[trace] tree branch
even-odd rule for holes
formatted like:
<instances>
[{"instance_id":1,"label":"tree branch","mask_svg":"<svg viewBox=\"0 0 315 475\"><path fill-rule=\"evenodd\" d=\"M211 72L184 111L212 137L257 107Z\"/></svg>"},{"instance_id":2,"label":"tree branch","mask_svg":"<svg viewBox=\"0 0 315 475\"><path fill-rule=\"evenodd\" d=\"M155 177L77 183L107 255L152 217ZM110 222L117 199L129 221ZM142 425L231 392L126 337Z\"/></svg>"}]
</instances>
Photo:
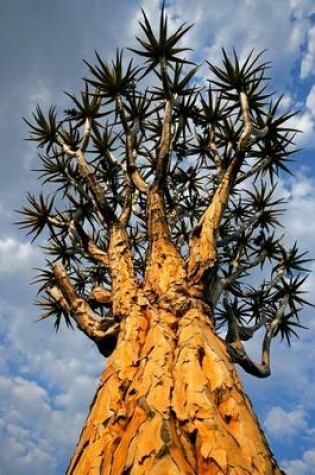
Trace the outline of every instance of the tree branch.
<instances>
[{"instance_id":1,"label":"tree branch","mask_svg":"<svg viewBox=\"0 0 315 475\"><path fill-rule=\"evenodd\" d=\"M230 164L224 173L208 207L202 216L198 224L192 232L189 244L189 256L188 267L189 281L194 285L201 283L207 272L215 266L217 258L217 245L216 241L218 231L221 221L228 199L230 190L233 184L244 158L244 152L237 152Z\"/></svg>"},{"instance_id":2,"label":"tree branch","mask_svg":"<svg viewBox=\"0 0 315 475\"><path fill-rule=\"evenodd\" d=\"M113 311L115 315L119 315L121 318L125 318L130 312L130 304L135 302L138 286L133 267L133 261L128 236L125 228L120 222L116 222L110 227L109 236L108 254L109 260L109 268L112 286L113 306Z\"/></svg>"},{"instance_id":3,"label":"tree branch","mask_svg":"<svg viewBox=\"0 0 315 475\"><path fill-rule=\"evenodd\" d=\"M150 186L147 203L147 229L149 245L147 253L147 261L145 281L145 289L159 296L165 293L171 286L178 285L182 285L186 276L185 265L184 261L178 250L172 241L168 224L165 215L165 206L163 193L156 183Z\"/></svg>"},{"instance_id":4,"label":"tree branch","mask_svg":"<svg viewBox=\"0 0 315 475\"><path fill-rule=\"evenodd\" d=\"M218 247L223 246L231 242L240 236L247 230L262 216L263 212L259 211L260 212L257 212L252 216L245 222L240 226L238 228L232 235L222 238L219 242L218 240L217 245Z\"/></svg>"},{"instance_id":5,"label":"tree branch","mask_svg":"<svg viewBox=\"0 0 315 475\"><path fill-rule=\"evenodd\" d=\"M258 175L260 171L262 171L268 164L272 159L272 157L268 157L261 160L258 163L252 167L245 173L240 174L239 178L235 180L235 184L237 185L254 175Z\"/></svg>"},{"instance_id":6,"label":"tree branch","mask_svg":"<svg viewBox=\"0 0 315 475\"><path fill-rule=\"evenodd\" d=\"M156 177L155 181L159 186L163 183L164 184L168 170L170 155L172 138L171 137L171 123L172 103L171 99L166 99L164 111L164 117L161 137L158 152L157 162Z\"/></svg>"},{"instance_id":7,"label":"tree branch","mask_svg":"<svg viewBox=\"0 0 315 475\"><path fill-rule=\"evenodd\" d=\"M112 296L111 292L107 290L100 286L95 286L92 290L89 296L88 297L88 301L95 302L99 304L102 304L106 306L111 306L112 304Z\"/></svg>"},{"instance_id":8,"label":"tree branch","mask_svg":"<svg viewBox=\"0 0 315 475\"><path fill-rule=\"evenodd\" d=\"M239 326L236 319L232 308L226 298L224 303L227 309L228 321L228 332L226 338L229 353L234 362L238 363L246 372L257 377L262 378L268 377L271 373L270 366L271 361L270 356L271 342L284 315L285 310L289 300L288 295L285 295L274 317L268 324L264 317L255 326L247 328ZM258 330L263 325L265 325L266 329L262 345L261 363L257 364L253 362L246 352L241 340L250 338L254 332ZM243 339L240 332L244 332Z\"/></svg>"},{"instance_id":9,"label":"tree branch","mask_svg":"<svg viewBox=\"0 0 315 475\"><path fill-rule=\"evenodd\" d=\"M270 325L270 327L266 329L265 336L263 341L262 350L261 363L257 364L253 362L246 352L245 348L241 340L241 331L246 329L248 335L248 329L253 333L265 323L265 318L255 326L249 328L243 327L245 328L240 327L235 316L232 308L226 297L224 300L224 305L226 309L228 318L228 331L226 337L227 349L233 361L237 363L248 373L259 378L263 378L267 377L271 374L270 367L270 350L271 342L274 332Z\"/></svg>"},{"instance_id":10,"label":"tree branch","mask_svg":"<svg viewBox=\"0 0 315 475\"><path fill-rule=\"evenodd\" d=\"M240 100L241 110L244 126L240 136L238 144L238 148L240 151L245 149L251 144L253 139L258 138L263 138L267 134L268 130L267 126L262 129L259 129L253 126L252 121L250 115L250 111L249 107L248 98L245 92L240 92Z\"/></svg>"},{"instance_id":11,"label":"tree branch","mask_svg":"<svg viewBox=\"0 0 315 475\"><path fill-rule=\"evenodd\" d=\"M231 273L228 277L222 278L219 283L223 289L229 286L235 282L240 276L243 273L254 268L265 260L267 254L263 251L258 255L256 259L251 262L249 262L245 265L240 265L238 264L235 271Z\"/></svg>"},{"instance_id":12,"label":"tree branch","mask_svg":"<svg viewBox=\"0 0 315 475\"><path fill-rule=\"evenodd\" d=\"M145 181L141 176L137 166L136 161L137 153L134 147L135 143L135 137L130 133L128 133L126 138L127 146L127 172L129 175L133 184L138 190L140 192L145 194L148 190L148 185Z\"/></svg>"},{"instance_id":13,"label":"tree branch","mask_svg":"<svg viewBox=\"0 0 315 475\"><path fill-rule=\"evenodd\" d=\"M63 294L59 288L55 286L51 287L48 287L46 290L47 294L60 306L65 314L70 314L70 309L69 305L63 295Z\"/></svg>"},{"instance_id":14,"label":"tree branch","mask_svg":"<svg viewBox=\"0 0 315 475\"><path fill-rule=\"evenodd\" d=\"M255 297L253 296L258 295L263 292L267 294L267 293L271 291L274 286L282 279L285 272L284 266L280 266L275 275L268 283L263 283L256 291L252 292L244 292L240 293L241 297L246 298Z\"/></svg>"},{"instance_id":15,"label":"tree branch","mask_svg":"<svg viewBox=\"0 0 315 475\"><path fill-rule=\"evenodd\" d=\"M109 265L109 260L108 253L104 250L98 247L92 238L85 232L83 228L79 223L75 223L75 227L78 234L81 240L84 249L91 259L95 261L103 267L108 269Z\"/></svg>"},{"instance_id":16,"label":"tree branch","mask_svg":"<svg viewBox=\"0 0 315 475\"><path fill-rule=\"evenodd\" d=\"M218 175L221 175L223 170L222 169L222 163L223 161L221 155L219 154L217 146L215 142L215 133L214 128L213 126L209 127L209 151L212 153L214 162L215 164Z\"/></svg>"},{"instance_id":17,"label":"tree branch","mask_svg":"<svg viewBox=\"0 0 315 475\"><path fill-rule=\"evenodd\" d=\"M111 207L107 204L105 196L105 192L97 182L94 174L86 159L85 159L82 147L77 150L73 150L65 143L63 139L59 136L57 139L58 144L62 147L63 152L67 154L67 155L76 159L78 165L78 169L81 177L87 186L92 196L91 200L94 208L101 223L105 222L105 223L109 224L117 219ZM83 144L84 146L84 139Z\"/></svg>"},{"instance_id":18,"label":"tree branch","mask_svg":"<svg viewBox=\"0 0 315 475\"><path fill-rule=\"evenodd\" d=\"M125 191L124 204L119 220L121 222L122 226L126 227L130 219L132 211L133 195L133 185L130 178L128 173L126 177L127 179L126 187Z\"/></svg>"},{"instance_id":19,"label":"tree branch","mask_svg":"<svg viewBox=\"0 0 315 475\"><path fill-rule=\"evenodd\" d=\"M148 185L145 181L141 176L136 163L136 159L137 155L135 147L136 132L131 129L128 125L125 115L124 106L123 101L119 95L116 99L116 105L117 109L124 131L126 135L126 155L127 161L126 172L130 179L132 184L137 188L139 192L146 193L148 189Z\"/></svg>"},{"instance_id":20,"label":"tree branch","mask_svg":"<svg viewBox=\"0 0 315 475\"><path fill-rule=\"evenodd\" d=\"M84 129L84 134L82 143L80 147L80 150L84 153L86 150L89 143L90 136L91 132L91 123L89 118L87 118L85 122Z\"/></svg>"},{"instance_id":21,"label":"tree branch","mask_svg":"<svg viewBox=\"0 0 315 475\"><path fill-rule=\"evenodd\" d=\"M104 341L110 332L108 329L108 323L106 326L106 320L104 320L94 312L92 310L85 300L79 297L75 290L63 265L61 264L55 264L52 268L54 276L60 290L50 289L50 295L67 310L75 321L79 329L88 337L98 344L102 341Z\"/></svg>"}]
</instances>

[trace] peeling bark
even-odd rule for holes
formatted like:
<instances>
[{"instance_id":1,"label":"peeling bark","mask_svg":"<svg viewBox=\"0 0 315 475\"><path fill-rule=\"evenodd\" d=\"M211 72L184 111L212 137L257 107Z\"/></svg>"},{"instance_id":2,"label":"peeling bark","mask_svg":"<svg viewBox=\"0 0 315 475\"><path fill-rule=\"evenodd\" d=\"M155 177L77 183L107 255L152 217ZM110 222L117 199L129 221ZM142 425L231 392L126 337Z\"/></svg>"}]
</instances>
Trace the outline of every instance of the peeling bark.
<instances>
[{"instance_id":1,"label":"peeling bark","mask_svg":"<svg viewBox=\"0 0 315 475\"><path fill-rule=\"evenodd\" d=\"M125 229L121 224L117 222L110 228L110 238L108 250L109 262L109 269L112 281L112 295L113 313L120 316L121 318L125 318L130 309L130 305L133 303L137 293L137 283L134 275L132 257L127 234Z\"/></svg>"},{"instance_id":2,"label":"peeling bark","mask_svg":"<svg viewBox=\"0 0 315 475\"><path fill-rule=\"evenodd\" d=\"M98 342L106 339L109 333L113 331L111 328L108 333L108 328L97 314L95 314L86 301L79 296L76 292L70 281L69 277L63 265L59 264L53 266L53 272L60 289L54 287L48 291L53 298L60 303L60 305L64 307L66 311L70 313L72 317L75 321L79 329L87 336L95 342Z\"/></svg>"},{"instance_id":3,"label":"peeling bark","mask_svg":"<svg viewBox=\"0 0 315 475\"><path fill-rule=\"evenodd\" d=\"M149 248L147 258L147 264L145 278L145 292L159 297L163 296L171 287L178 286L183 286L186 276L185 263L171 239L169 228L165 218L164 201L163 194L157 186L153 185L149 193L147 206L148 222L148 234Z\"/></svg>"},{"instance_id":4,"label":"peeling bark","mask_svg":"<svg viewBox=\"0 0 315 475\"><path fill-rule=\"evenodd\" d=\"M121 327L117 347L109 359L76 450L66 474L112 475L129 474L141 475L154 474L278 475L282 473L275 461L249 401L244 393L241 383L227 352L225 343L215 334L208 315L202 310L192 308L179 316L151 305L140 290Z\"/></svg>"},{"instance_id":5,"label":"peeling bark","mask_svg":"<svg viewBox=\"0 0 315 475\"><path fill-rule=\"evenodd\" d=\"M230 190L243 159L243 155L240 151L234 158L229 166L223 175L221 180L208 207L202 216L196 228L192 233L189 244L190 252L188 266L188 278L191 286L201 284L207 272L215 266L217 256L216 241L217 233L228 199Z\"/></svg>"},{"instance_id":6,"label":"peeling bark","mask_svg":"<svg viewBox=\"0 0 315 475\"><path fill-rule=\"evenodd\" d=\"M203 276L216 260L215 237L231 186L242 157L237 156L226 171L209 207L202 217L197 231L192 238L188 268L172 241L165 216L163 193L158 184L152 185L148 191L147 215L149 248L144 282L139 283L134 276L132 258L126 231L120 223L112 224L108 249L108 266L112 281L111 300L113 312L119 324L116 347L109 358L77 447L67 471L67 475L161 475L182 474L193 475L282 475L275 461L233 365L227 344L215 334L210 306L203 299ZM94 297L108 303L109 295L100 288L94 290Z\"/></svg>"}]
</instances>

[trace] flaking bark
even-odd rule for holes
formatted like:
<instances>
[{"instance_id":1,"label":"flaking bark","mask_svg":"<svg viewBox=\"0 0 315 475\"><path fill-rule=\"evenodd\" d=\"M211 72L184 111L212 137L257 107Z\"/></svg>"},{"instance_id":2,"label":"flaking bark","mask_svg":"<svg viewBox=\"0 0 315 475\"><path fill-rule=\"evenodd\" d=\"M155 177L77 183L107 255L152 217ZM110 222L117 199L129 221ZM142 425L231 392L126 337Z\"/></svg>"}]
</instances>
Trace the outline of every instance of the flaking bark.
<instances>
[{"instance_id":1,"label":"flaking bark","mask_svg":"<svg viewBox=\"0 0 315 475\"><path fill-rule=\"evenodd\" d=\"M226 345L215 333L209 306L194 294L188 284L184 261L172 243L165 217L163 197L159 189L153 185L148 198L148 234L149 246L144 292L133 276L131 257L125 232L119 225L112 229L109 251L115 298L116 311L121 317L120 331L116 348L108 360L95 398L67 474L112 475L128 474L139 475L155 474L218 475L277 475L281 474L231 361Z\"/></svg>"},{"instance_id":2,"label":"flaking bark","mask_svg":"<svg viewBox=\"0 0 315 475\"><path fill-rule=\"evenodd\" d=\"M206 274L209 270L213 269L216 263L217 255L217 246L216 240L219 227L228 199L230 190L241 165L244 156L242 152L238 152L223 175L207 209L203 214L196 228L192 233L189 244L190 252L188 266L188 278L191 286L197 285L202 282Z\"/></svg>"},{"instance_id":3,"label":"flaking bark","mask_svg":"<svg viewBox=\"0 0 315 475\"><path fill-rule=\"evenodd\" d=\"M181 315L154 307L139 292L122 325L117 347L109 359L75 453L66 474L118 475L127 473L137 475L157 474L278 475L282 473L276 464L250 403L245 395L240 381L227 353L225 344L214 332L208 316L204 311L192 308ZM178 307L174 301L174 308Z\"/></svg>"}]
</instances>

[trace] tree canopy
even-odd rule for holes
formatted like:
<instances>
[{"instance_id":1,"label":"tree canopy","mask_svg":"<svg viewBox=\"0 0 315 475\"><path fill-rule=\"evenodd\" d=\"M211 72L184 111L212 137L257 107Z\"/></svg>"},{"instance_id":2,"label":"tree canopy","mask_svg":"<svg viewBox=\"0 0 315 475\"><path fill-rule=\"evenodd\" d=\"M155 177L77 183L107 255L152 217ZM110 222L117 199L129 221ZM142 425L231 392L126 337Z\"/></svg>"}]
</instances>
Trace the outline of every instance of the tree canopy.
<instances>
[{"instance_id":1,"label":"tree canopy","mask_svg":"<svg viewBox=\"0 0 315 475\"><path fill-rule=\"evenodd\" d=\"M278 97L268 88L270 63L265 60L266 53L252 51L242 60L234 50L230 55L223 48L221 64L217 65L210 60L206 64L208 78L204 79L204 70L184 56L188 50L181 42L192 26L184 24L170 34L163 6L158 31L154 30L144 11L141 24L142 36L138 38L139 49L118 50L112 62L107 62L97 52L94 63L86 61L87 72L82 91L77 95L67 94L67 109L58 112L54 106L45 112L38 106L31 119L26 120L30 130L29 140L37 142L39 153L38 176L45 190L37 197L29 193L19 224L33 235L33 239L44 236L43 248L48 260L35 278L39 286L40 297L37 303L45 310L41 318L53 318L57 330L62 321L71 326L71 292L83 300L104 329L115 329L119 323L111 305L112 276L108 269L109 230L116 224L126 229L136 277L140 284L146 273L150 244L148 224L149 192L154 187L161 191L167 224L174 244L183 258L192 283L203 282L203 298L213 310L216 328L225 338L232 358L253 375L264 377L270 374L270 343L275 336L289 343L303 325L299 321L300 310L306 303L303 290L308 260L296 244L286 247L280 218L286 204L277 192L278 177L289 171L292 154L296 153L294 138L297 132L289 124L296 111L283 111L282 96ZM257 330L263 331L261 364L254 363L246 352L243 342L251 338ZM111 332L113 343L101 351L106 355L112 351L116 340ZM140 65L134 64L134 57L139 57Z\"/></svg>"}]
</instances>

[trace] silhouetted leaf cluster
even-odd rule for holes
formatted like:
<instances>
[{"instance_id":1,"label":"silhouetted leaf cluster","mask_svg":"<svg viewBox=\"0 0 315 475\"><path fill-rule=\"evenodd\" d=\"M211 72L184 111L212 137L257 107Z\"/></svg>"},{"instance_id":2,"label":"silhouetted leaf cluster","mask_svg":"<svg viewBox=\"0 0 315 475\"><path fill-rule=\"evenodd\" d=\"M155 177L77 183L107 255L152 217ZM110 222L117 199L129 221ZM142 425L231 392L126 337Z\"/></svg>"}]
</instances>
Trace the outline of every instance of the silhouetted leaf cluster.
<instances>
[{"instance_id":1,"label":"silhouetted leaf cluster","mask_svg":"<svg viewBox=\"0 0 315 475\"><path fill-rule=\"evenodd\" d=\"M51 261L61 260L67 268L80 295L87 297L93 285L111 286L106 270L92 263L85 249L84 236L89 235L100 248L107 246L107 234L96 215L90 190L80 176L77 163L63 150L62 143L75 151L83 144L84 126L88 120L91 128L85 156L93 176L104 192L108 203L117 215L121 212L130 183L126 177L126 150L128 133L133 139L133 151L140 174L149 184L156 171L157 157L163 125L165 99L172 102L172 140L169 170L164 189L167 213L173 241L187 258L190 233L209 204L223 174L238 151L238 140L243 127L240 93L247 94L253 128L259 129L268 128L265 135L254 137L244 152L243 165L235 180L217 238L219 262L212 276L208 299L217 305L217 322L219 327L228 320L227 311L221 300L222 295L228 295L245 340L249 334L246 325L264 318L266 326L275 319L285 300L286 308L275 332L289 342L296 329L301 326L298 320L299 309L306 304L302 291L308 261L295 245L287 250L278 231L284 202L277 195L277 179L280 173L287 172L294 150L294 138L297 131L287 125L295 112L280 113L282 98L274 99L268 88L266 73L271 64L262 60L264 52L256 54L253 50L242 63L234 50L231 56L222 49L222 64L218 66L208 62L210 77L205 87L197 67L181 55L190 49L180 45L191 27L183 24L173 33L169 33L168 22L163 6L157 35L145 13L140 24L145 37L137 38L140 49L129 49L146 61L138 67L118 49L112 63L106 62L96 52L96 65L86 61L89 72L82 91L79 95L68 94L69 103L59 119L54 106L45 114L38 105L31 121L26 121L30 129L30 140L36 141L39 148L45 148L45 154L39 154L39 178L42 184L54 188L56 194L28 195L28 204L21 210L22 218L19 224L37 238L45 229L48 242L43 245ZM144 275L146 245L146 197L132 186L132 216L127 228L133 248L135 266L139 277ZM39 302L45 309L45 316L55 316L58 329L63 311L58 304L47 296ZM42 291L53 285L52 272L43 270L39 278ZM265 280L253 287L248 283L257 280L260 269L264 270ZM151 73L153 86L148 88L146 84ZM66 323L70 324L69 315L65 314Z\"/></svg>"}]
</instances>

